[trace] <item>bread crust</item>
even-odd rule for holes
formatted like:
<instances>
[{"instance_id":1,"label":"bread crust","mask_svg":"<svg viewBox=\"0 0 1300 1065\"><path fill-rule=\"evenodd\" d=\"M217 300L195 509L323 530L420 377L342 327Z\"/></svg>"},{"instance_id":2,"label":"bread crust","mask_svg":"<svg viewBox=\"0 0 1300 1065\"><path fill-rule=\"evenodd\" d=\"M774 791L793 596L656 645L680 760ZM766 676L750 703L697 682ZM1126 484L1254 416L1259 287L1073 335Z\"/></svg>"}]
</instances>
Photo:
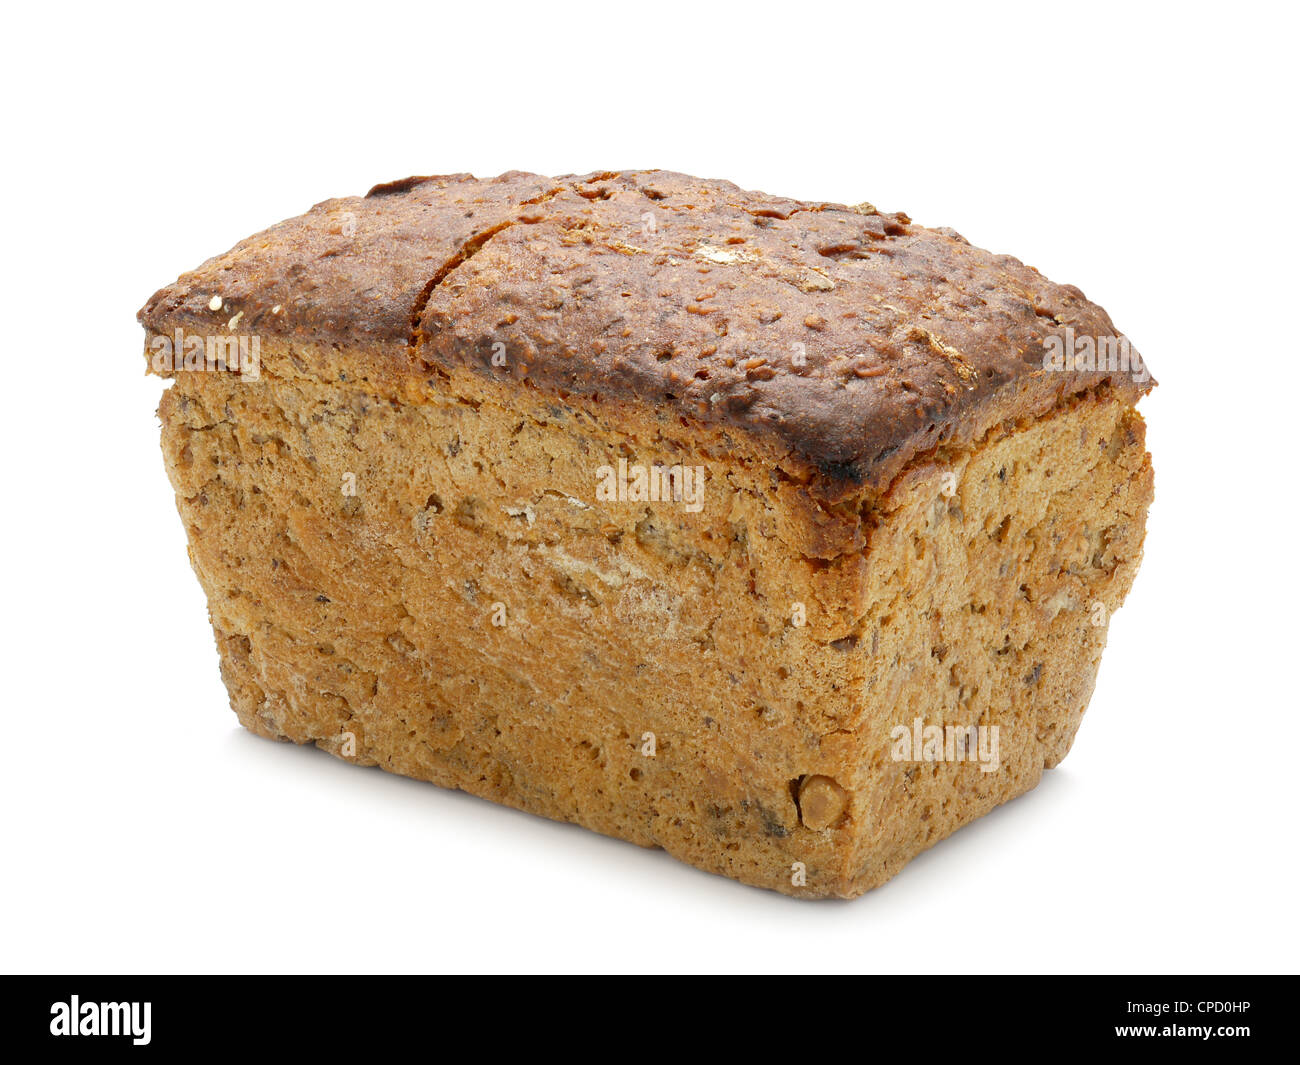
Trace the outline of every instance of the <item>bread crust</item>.
<instances>
[{"instance_id":1,"label":"bread crust","mask_svg":"<svg viewBox=\"0 0 1300 1065\"><path fill-rule=\"evenodd\" d=\"M663 171L624 171L552 178L515 171L482 181L465 174L407 179L374 187L366 196L330 200L238 244L154 295L138 315L150 335L221 329L237 314L240 329L307 351L347 348L363 357L350 369L374 386L416 402L452 366L525 381L559 399L577 393L610 405L662 408L698 429L716 428L760 442L772 463L825 503L882 492L919 454L978 441L999 421L1038 418L1078 393L1106 387L1132 403L1155 383L1146 375L1106 368L1043 368L1049 342L1120 337L1108 314L1071 285L1056 285L1019 260L974 248L953 230L923 228L901 213L772 197L727 183Z\"/></svg>"}]
</instances>

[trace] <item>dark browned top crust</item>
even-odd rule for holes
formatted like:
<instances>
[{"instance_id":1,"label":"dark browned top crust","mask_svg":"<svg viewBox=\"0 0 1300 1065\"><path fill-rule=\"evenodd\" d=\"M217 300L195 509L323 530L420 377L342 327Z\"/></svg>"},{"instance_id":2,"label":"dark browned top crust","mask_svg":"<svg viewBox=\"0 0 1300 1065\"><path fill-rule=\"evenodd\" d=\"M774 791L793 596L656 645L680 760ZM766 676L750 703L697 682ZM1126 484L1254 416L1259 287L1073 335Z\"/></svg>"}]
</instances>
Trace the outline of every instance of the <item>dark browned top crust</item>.
<instances>
[{"instance_id":1,"label":"dark browned top crust","mask_svg":"<svg viewBox=\"0 0 1300 1065\"><path fill-rule=\"evenodd\" d=\"M1155 383L1123 367L1043 368L1047 338L1116 338L1111 318L1073 286L1054 284L1017 260L974 248L952 230L923 228L900 213L775 198L718 182L658 170L550 178L515 172L484 181L466 175L414 178L375 187L367 196L332 200L248 239L154 295L138 316L150 334L209 330L239 314L239 331L274 339L380 350L406 373L428 379L430 367L468 366L490 376L524 377L546 392L663 408L690 420L752 435L774 448L780 462L825 500L885 487L909 460L940 445L977 439L1002 420L1040 415L1074 393L1107 387L1135 399Z\"/></svg>"}]
</instances>

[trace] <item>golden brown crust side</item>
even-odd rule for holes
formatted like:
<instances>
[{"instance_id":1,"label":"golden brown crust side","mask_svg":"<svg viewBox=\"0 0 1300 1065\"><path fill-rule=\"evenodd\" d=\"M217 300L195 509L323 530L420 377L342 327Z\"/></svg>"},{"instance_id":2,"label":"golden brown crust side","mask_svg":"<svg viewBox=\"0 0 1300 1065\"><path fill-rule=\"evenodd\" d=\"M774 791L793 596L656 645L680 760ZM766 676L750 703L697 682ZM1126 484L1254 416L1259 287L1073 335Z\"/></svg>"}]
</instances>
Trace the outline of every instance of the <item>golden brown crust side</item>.
<instances>
[{"instance_id":1,"label":"golden brown crust side","mask_svg":"<svg viewBox=\"0 0 1300 1065\"><path fill-rule=\"evenodd\" d=\"M247 728L653 847L707 870L801 897L854 896L892 877L913 855L1035 784L1067 751L1091 692L1110 614L1121 604L1138 565L1152 477L1138 414L1112 396L1083 397L1036 423L1000 428L977 446L913 464L888 490L857 548L830 562L804 557L805 497L742 452L725 464L666 434L681 429L642 412L611 429L562 409L538 393L455 368L436 403L391 404L358 387L268 374L253 383L222 373L182 373L162 397L163 447L195 570L206 592L232 705ZM698 513L673 504L601 498L595 469L622 459L644 465L663 459L703 465L708 478ZM926 725L998 729L993 760L900 758L895 735ZM821 519L853 521L849 508L825 508Z\"/></svg>"},{"instance_id":2,"label":"golden brown crust side","mask_svg":"<svg viewBox=\"0 0 1300 1065\"><path fill-rule=\"evenodd\" d=\"M351 348L371 360L361 372L407 397L441 387L448 369L466 366L485 376L520 379L562 400L574 394L609 407L663 410L690 425L743 435L763 444L776 467L826 502L883 491L918 454L978 441L999 421L1039 417L1081 392L1105 388L1131 402L1152 386L1147 374L1102 367L1043 369L1048 342L1118 336L1109 316L1074 287L1054 284L1017 260L976 249L952 231L918 226L901 213L775 198L719 182L654 170L550 178L513 172L487 181L464 175L412 179L378 186L366 196L332 200L237 245L153 296L139 317L151 334L239 329L289 346Z\"/></svg>"}]
</instances>

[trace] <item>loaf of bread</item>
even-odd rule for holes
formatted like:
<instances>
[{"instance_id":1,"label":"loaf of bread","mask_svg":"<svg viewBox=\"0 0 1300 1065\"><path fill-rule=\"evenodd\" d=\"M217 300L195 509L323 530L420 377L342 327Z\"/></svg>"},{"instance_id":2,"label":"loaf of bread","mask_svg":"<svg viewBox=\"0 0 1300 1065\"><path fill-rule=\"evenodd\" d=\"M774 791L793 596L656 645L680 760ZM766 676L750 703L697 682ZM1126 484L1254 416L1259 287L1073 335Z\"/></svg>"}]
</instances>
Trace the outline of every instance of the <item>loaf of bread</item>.
<instances>
[{"instance_id":1,"label":"loaf of bread","mask_svg":"<svg viewBox=\"0 0 1300 1065\"><path fill-rule=\"evenodd\" d=\"M1102 309L1012 258L980 251L951 230L922 228L901 213L775 198L721 182L650 170L552 178L520 173L411 178L323 204L242 242L155 294L141 312L149 370L173 379L160 405L164 457L209 610L232 707L246 728L665 851L700 868L800 897L854 896L891 878L912 856L1034 784L1068 752L1093 688L1109 621L1138 568L1153 478L1136 401L1154 382Z\"/></svg>"}]
</instances>

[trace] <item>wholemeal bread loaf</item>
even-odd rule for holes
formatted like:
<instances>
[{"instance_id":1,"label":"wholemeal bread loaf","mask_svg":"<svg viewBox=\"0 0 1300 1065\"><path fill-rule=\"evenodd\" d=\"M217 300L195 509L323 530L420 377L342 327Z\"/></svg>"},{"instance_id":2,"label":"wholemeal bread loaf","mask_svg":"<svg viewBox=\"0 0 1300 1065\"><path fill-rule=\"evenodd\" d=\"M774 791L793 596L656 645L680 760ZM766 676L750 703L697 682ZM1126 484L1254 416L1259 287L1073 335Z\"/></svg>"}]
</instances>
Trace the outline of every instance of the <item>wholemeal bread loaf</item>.
<instances>
[{"instance_id":1,"label":"wholemeal bread loaf","mask_svg":"<svg viewBox=\"0 0 1300 1065\"><path fill-rule=\"evenodd\" d=\"M246 728L670 852L701 868L801 897L854 896L888 879L919 851L1032 786L1067 753L1093 688L1110 613L1121 604L1138 567L1153 476L1135 403L1153 382L1103 310L1016 260L976 249L951 230L921 228L902 214L768 197L721 182L653 171L550 178L527 174L412 178L320 206L246 240L157 293L140 313L150 370L174 379L160 406L165 461L209 608L231 705Z\"/></svg>"}]
</instances>

